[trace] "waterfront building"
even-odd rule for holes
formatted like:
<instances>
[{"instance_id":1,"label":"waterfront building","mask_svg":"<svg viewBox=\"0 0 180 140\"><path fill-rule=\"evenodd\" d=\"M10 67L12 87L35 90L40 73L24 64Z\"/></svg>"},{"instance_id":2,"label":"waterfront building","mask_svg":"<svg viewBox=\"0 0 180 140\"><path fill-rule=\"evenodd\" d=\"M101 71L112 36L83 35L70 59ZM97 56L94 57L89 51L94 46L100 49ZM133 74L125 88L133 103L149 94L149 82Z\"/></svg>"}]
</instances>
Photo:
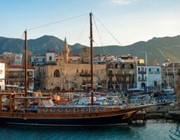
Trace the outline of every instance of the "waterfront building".
<instances>
[{"instance_id":1,"label":"waterfront building","mask_svg":"<svg viewBox=\"0 0 180 140\"><path fill-rule=\"evenodd\" d=\"M153 87L160 89L162 81L161 68L161 66L152 66L138 65L137 68L136 78L137 88Z\"/></svg>"},{"instance_id":2,"label":"waterfront building","mask_svg":"<svg viewBox=\"0 0 180 140\"><path fill-rule=\"evenodd\" d=\"M130 55L124 56L126 55L118 57L114 60L111 60L111 62L107 62L107 76L108 90L115 91L120 91L127 90L129 88L134 88L136 85L136 66L138 62L138 61L137 57L134 57Z\"/></svg>"},{"instance_id":3,"label":"waterfront building","mask_svg":"<svg viewBox=\"0 0 180 140\"><path fill-rule=\"evenodd\" d=\"M79 90L89 90L91 86L91 77L90 66L89 62L90 62L89 52L89 48L85 48L83 49L82 58L80 56L70 55L70 50L66 40L65 38L64 48L61 54L60 52L56 58L56 62L53 65L49 63L48 65L43 65L41 68L40 66L38 70L40 73L40 80L41 86L40 84L41 89L50 90L62 90L68 91ZM106 65L104 64L100 65L98 64L94 64L93 75L94 84L93 87L96 90L103 89L101 88L106 88ZM83 63L79 63L81 59Z\"/></svg>"},{"instance_id":4,"label":"waterfront building","mask_svg":"<svg viewBox=\"0 0 180 140\"><path fill-rule=\"evenodd\" d=\"M180 62L168 60L169 61L165 61L162 65L162 86L163 88L170 87L175 87L177 83L180 79Z\"/></svg>"},{"instance_id":5,"label":"waterfront building","mask_svg":"<svg viewBox=\"0 0 180 140\"><path fill-rule=\"evenodd\" d=\"M24 76L25 78L24 74L25 76L24 67L21 65L7 65L6 68L5 81L5 85L8 87L18 87L23 89L24 87ZM28 90L29 90L33 91L34 89L34 68L32 66L28 66L27 72L28 80Z\"/></svg>"},{"instance_id":6,"label":"waterfront building","mask_svg":"<svg viewBox=\"0 0 180 140\"><path fill-rule=\"evenodd\" d=\"M5 90L5 63L0 63L0 90Z\"/></svg>"},{"instance_id":7,"label":"waterfront building","mask_svg":"<svg viewBox=\"0 0 180 140\"><path fill-rule=\"evenodd\" d=\"M41 81L40 83L42 84L41 88L44 89L48 90L53 89L69 91L77 90L75 91L85 90L89 90L90 88L91 76L90 72L90 68L89 64L77 64L57 63L61 65L46 65L42 67L41 68ZM94 81L94 89L97 90L103 88L105 88L106 84L105 85L106 75L106 65L101 65L98 64L94 65L94 73L93 77Z\"/></svg>"}]
</instances>

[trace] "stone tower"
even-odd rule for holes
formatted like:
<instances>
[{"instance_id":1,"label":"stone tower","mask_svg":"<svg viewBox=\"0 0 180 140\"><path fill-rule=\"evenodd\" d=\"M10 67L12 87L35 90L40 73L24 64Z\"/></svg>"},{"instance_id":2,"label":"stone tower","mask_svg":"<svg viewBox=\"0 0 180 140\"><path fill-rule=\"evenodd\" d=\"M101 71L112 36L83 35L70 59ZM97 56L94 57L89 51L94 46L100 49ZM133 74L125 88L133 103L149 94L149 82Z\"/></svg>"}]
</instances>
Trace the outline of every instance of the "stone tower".
<instances>
[{"instance_id":1,"label":"stone tower","mask_svg":"<svg viewBox=\"0 0 180 140\"><path fill-rule=\"evenodd\" d=\"M64 62L67 63L68 63L69 59L69 54L70 50L66 40L66 39L65 37L64 43L63 54L64 58Z\"/></svg>"}]
</instances>

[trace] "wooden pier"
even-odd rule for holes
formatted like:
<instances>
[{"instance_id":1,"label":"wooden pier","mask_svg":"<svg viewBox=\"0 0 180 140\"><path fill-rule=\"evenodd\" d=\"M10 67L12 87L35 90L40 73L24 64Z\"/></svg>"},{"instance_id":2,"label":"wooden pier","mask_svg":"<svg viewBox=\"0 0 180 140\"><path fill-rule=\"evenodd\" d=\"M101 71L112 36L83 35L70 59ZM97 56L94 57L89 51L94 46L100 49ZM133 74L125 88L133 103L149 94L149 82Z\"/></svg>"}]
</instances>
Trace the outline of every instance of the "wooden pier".
<instances>
[{"instance_id":1,"label":"wooden pier","mask_svg":"<svg viewBox=\"0 0 180 140\"><path fill-rule=\"evenodd\" d=\"M149 109L143 110L136 113L132 118L131 123L144 123L148 120L152 119L153 120L163 120L161 119L167 120L171 120L175 119L173 117L169 115L168 111L170 110L170 107L165 106L165 107L159 109L158 107L153 107Z\"/></svg>"}]
</instances>

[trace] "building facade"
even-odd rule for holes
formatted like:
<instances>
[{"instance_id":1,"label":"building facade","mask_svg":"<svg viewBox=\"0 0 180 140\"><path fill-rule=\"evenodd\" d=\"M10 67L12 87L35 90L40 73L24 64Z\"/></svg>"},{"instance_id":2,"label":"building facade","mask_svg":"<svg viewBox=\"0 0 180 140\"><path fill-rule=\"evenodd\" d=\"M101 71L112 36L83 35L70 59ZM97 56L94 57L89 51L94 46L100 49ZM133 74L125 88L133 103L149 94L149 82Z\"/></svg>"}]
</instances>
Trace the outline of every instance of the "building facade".
<instances>
[{"instance_id":1,"label":"building facade","mask_svg":"<svg viewBox=\"0 0 180 140\"><path fill-rule=\"evenodd\" d=\"M36 56L32 56L31 59L31 65L33 66L37 66L44 65L45 64L46 56L47 55L34 55Z\"/></svg>"},{"instance_id":2,"label":"building facade","mask_svg":"<svg viewBox=\"0 0 180 140\"><path fill-rule=\"evenodd\" d=\"M24 88L25 78L24 79L25 75L24 67L23 67L20 65L8 65L10 66L6 66L6 71L5 84L7 87L10 86L8 87L13 86L11 87L15 86L23 89ZM34 68L30 66L29 65L27 69L28 83L28 90L33 91L34 89Z\"/></svg>"},{"instance_id":3,"label":"building facade","mask_svg":"<svg viewBox=\"0 0 180 140\"><path fill-rule=\"evenodd\" d=\"M46 55L45 59L46 58L45 62L47 63L45 64L51 64L56 62L56 52L54 51L47 51L45 57Z\"/></svg>"},{"instance_id":4,"label":"building facade","mask_svg":"<svg viewBox=\"0 0 180 140\"><path fill-rule=\"evenodd\" d=\"M41 67L41 81L40 83L42 84L41 88L45 90L55 90L53 89L69 91L77 90L75 91L89 90L91 86L91 80L90 65L88 64L65 64L65 63L61 65L48 65ZM94 83L93 87L96 91L97 90L101 88L105 88L106 84L105 85L106 75L106 65L94 65L93 76L93 83Z\"/></svg>"},{"instance_id":5,"label":"building facade","mask_svg":"<svg viewBox=\"0 0 180 140\"><path fill-rule=\"evenodd\" d=\"M0 90L5 90L5 63L0 63Z\"/></svg>"},{"instance_id":6,"label":"building facade","mask_svg":"<svg viewBox=\"0 0 180 140\"><path fill-rule=\"evenodd\" d=\"M132 57L134 56L126 55L128 56L123 56L116 58L118 59L111 62L107 62L107 76L108 90L113 91L120 91L127 90L129 88L134 88L136 84L136 65L138 60L137 57Z\"/></svg>"},{"instance_id":7,"label":"building facade","mask_svg":"<svg viewBox=\"0 0 180 140\"><path fill-rule=\"evenodd\" d=\"M177 82L180 81L180 64L179 62L175 62L169 61L171 62L167 62L162 65L162 87L164 88L170 86L168 87L173 87L177 86Z\"/></svg>"},{"instance_id":8,"label":"building facade","mask_svg":"<svg viewBox=\"0 0 180 140\"><path fill-rule=\"evenodd\" d=\"M135 79L137 79L136 84L137 82L137 88L153 87L155 87L159 89L161 88L162 80L161 70L161 66L144 66L140 65L142 66L137 66L137 75L136 73L137 78Z\"/></svg>"}]
</instances>

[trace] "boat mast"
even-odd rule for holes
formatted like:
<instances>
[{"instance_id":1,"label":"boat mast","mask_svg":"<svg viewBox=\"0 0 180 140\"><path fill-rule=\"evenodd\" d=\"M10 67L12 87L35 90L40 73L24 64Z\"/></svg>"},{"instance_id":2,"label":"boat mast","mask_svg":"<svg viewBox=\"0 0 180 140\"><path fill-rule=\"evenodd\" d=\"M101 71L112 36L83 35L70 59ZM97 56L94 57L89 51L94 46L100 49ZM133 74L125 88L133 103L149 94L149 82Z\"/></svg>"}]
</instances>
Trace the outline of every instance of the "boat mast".
<instances>
[{"instance_id":1,"label":"boat mast","mask_svg":"<svg viewBox=\"0 0 180 140\"><path fill-rule=\"evenodd\" d=\"M91 55L90 53L91 61L91 105L95 104L94 103L93 96L94 98L93 93L93 37L92 24L92 13L89 14L90 18L90 51Z\"/></svg>"},{"instance_id":2,"label":"boat mast","mask_svg":"<svg viewBox=\"0 0 180 140\"><path fill-rule=\"evenodd\" d=\"M24 81L25 79L24 84L25 96L27 96L27 31L24 31L25 35L25 45L24 43L25 47L24 45L25 49L25 53L24 51L25 55L25 56L24 59L25 57L24 64L25 73L25 77Z\"/></svg>"},{"instance_id":3,"label":"boat mast","mask_svg":"<svg viewBox=\"0 0 180 140\"><path fill-rule=\"evenodd\" d=\"M24 95L26 98L27 94L27 32L25 29L24 33L25 37L24 48ZM24 108L26 111L27 107L27 99L25 99L24 102Z\"/></svg>"}]
</instances>

